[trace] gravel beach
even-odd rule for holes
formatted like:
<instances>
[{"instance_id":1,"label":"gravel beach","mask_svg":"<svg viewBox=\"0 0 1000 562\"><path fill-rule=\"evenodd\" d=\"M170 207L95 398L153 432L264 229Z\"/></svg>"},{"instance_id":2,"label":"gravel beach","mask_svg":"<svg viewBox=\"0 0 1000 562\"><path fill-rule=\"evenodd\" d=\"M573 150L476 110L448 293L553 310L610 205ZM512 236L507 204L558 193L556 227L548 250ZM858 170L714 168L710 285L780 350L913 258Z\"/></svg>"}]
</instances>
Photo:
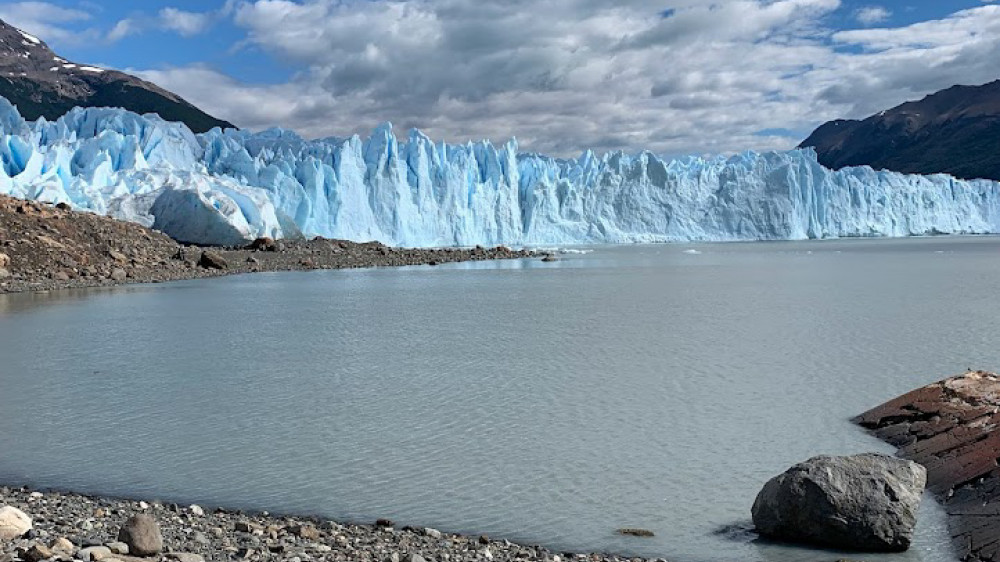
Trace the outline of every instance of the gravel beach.
<instances>
[{"instance_id":1,"label":"gravel beach","mask_svg":"<svg viewBox=\"0 0 1000 562\"><path fill-rule=\"evenodd\" d=\"M139 225L69 208L0 196L0 294L141 283L151 283L255 272L355 268L416 265L436 265L453 262L542 257L535 252L498 247L425 249L393 248L377 242L356 243L351 241L316 238L308 240L282 240L260 239L242 248L202 247L181 244L159 232Z\"/></svg>"},{"instance_id":2,"label":"gravel beach","mask_svg":"<svg viewBox=\"0 0 1000 562\"><path fill-rule=\"evenodd\" d=\"M348 524L308 517L293 517L204 508L195 505L183 506L146 501L93 497L69 493L35 491L21 487L1 487L0 492L0 562L55 560L62 561L146 562L163 561L190 562L244 560L396 562L535 561L643 562L644 559L600 554L555 553L541 547L522 545L481 536L461 536L426 528L403 527L382 519L369 525ZM15 509L31 519L31 529L16 529L4 538L5 520ZM143 557L134 556L138 550L148 554Z\"/></svg>"}]
</instances>

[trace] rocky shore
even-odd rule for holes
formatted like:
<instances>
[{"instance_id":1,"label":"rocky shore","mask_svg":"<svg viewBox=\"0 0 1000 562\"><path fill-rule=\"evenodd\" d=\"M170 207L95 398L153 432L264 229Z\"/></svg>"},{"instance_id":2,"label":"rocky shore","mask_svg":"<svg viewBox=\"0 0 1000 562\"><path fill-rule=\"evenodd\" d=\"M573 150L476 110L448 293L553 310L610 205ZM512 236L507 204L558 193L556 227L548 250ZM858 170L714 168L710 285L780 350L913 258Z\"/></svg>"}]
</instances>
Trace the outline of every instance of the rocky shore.
<instances>
[{"instance_id":1,"label":"rocky shore","mask_svg":"<svg viewBox=\"0 0 1000 562\"><path fill-rule=\"evenodd\" d=\"M950 533L961 560L971 562L1000 562L1000 429L1000 375L983 371L971 371L962 375L943 380L912 391L878 406L856 418L855 422L899 449L897 455L918 462L927 468L927 487L940 500L948 515Z\"/></svg>"},{"instance_id":2,"label":"rocky shore","mask_svg":"<svg viewBox=\"0 0 1000 562\"><path fill-rule=\"evenodd\" d=\"M74 211L64 205L57 206L0 196L0 294L7 293L118 285L132 283L151 283L253 272L353 268L414 265L436 265L450 262L538 257L534 252L503 247L487 248L406 249L389 247L377 242L360 243L319 238L308 240L258 240L244 248L205 248L180 244L158 231L91 213Z\"/></svg>"},{"instance_id":3,"label":"rocky shore","mask_svg":"<svg viewBox=\"0 0 1000 562\"><path fill-rule=\"evenodd\" d=\"M316 518L279 516L162 503L93 497L67 493L33 491L26 488L4 487L0 489L0 562L82 561L125 562L282 561L299 562L326 561L389 562L538 561L561 562L640 562L644 559L597 554L555 553L540 547L515 544L505 540L455 535L428 528L401 527L382 519L370 525L345 524ZM14 509L31 518L30 528L25 528L23 518L13 517Z\"/></svg>"}]
</instances>

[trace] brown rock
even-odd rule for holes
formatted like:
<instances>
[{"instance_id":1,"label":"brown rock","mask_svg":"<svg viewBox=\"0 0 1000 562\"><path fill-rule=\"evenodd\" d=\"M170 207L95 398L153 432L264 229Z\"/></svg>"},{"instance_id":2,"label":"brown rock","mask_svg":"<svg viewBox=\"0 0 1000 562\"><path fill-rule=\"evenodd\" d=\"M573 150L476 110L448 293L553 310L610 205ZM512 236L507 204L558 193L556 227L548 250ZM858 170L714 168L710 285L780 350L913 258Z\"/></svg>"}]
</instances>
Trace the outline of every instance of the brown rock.
<instances>
[{"instance_id":1,"label":"brown rock","mask_svg":"<svg viewBox=\"0 0 1000 562\"><path fill-rule=\"evenodd\" d=\"M637 528L623 528L617 530L618 534L639 537L651 537L655 536L653 532L649 530Z\"/></svg>"},{"instance_id":2,"label":"brown rock","mask_svg":"<svg viewBox=\"0 0 1000 562\"><path fill-rule=\"evenodd\" d=\"M151 515L141 514L128 519L118 534L118 540L128 545L130 554L138 556L151 556L160 553L163 548L163 539L157 522Z\"/></svg>"},{"instance_id":3,"label":"brown rock","mask_svg":"<svg viewBox=\"0 0 1000 562\"><path fill-rule=\"evenodd\" d=\"M166 555L167 558L171 560L175 560L178 562L204 562L204 559L201 555L190 553L173 552Z\"/></svg>"},{"instance_id":4,"label":"brown rock","mask_svg":"<svg viewBox=\"0 0 1000 562\"><path fill-rule=\"evenodd\" d=\"M228 268L228 264L222 256L215 252L207 250L202 252L198 265L207 269L212 269L223 270Z\"/></svg>"},{"instance_id":5,"label":"brown rock","mask_svg":"<svg viewBox=\"0 0 1000 562\"><path fill-rule=\"evenodd\" d=\"M949 515L949 526L960 559L987 562L1000 562L1000 546L995 537L1000 535L1000 476L996 459L1000 457L1000 376L984 371L971 371L963 375L951 378L920 388L896 398L863 414L854 420L880 438L899 447L898 455L927 466L928 487L944 505Z\"/></svg>"},{"instance_id":6,"label":"brown rock","mask_svg":"<svg viewBox=\"0 0 1000 562\"><path fill-rule=\"evenodd\" d=\"M52 551L65 553L72 554L75 550L75 545L70 541L64 537L59 537L49 546Z\"/></svg>"},{"instance_id":7,"label":"brown rock","mask_svg":"<svg viewBox=\"0 0 1000 562\"><path fill-rule=\"evenodd\" d=\"M4 253L0 253L0 268L5 268L9 266L10 262L11 261L9 256L8 255Z\"/></svg>"},{"instance_id":8,"label":"brown rock","mask_svg":"<svg viewBox=\"0 0 1000 562\"><path fill-rule=\"evenodd\" d=\"M277 250L277 246L275 240L269 237L256 238L249 246L248 249L256 251L270 251L272 252Z\"/></svg>"},{"instance_id":9,"label":"brown rock","mask_svg":"<svg viewBox=\"0 0 1000 562\"><path fill-rule=\"evenodd\" d=\"M305 524L303 525L294 525L289 527L288 531L292 534L304 539L317 541L320 537L319 531L312 525Z\"/></svg>"},{"instance_id":10,"label":"brown rock","mask_svg":"<svg viewBox=\"0 0 1000 562\"><path fill-rule=\"evenodd\" d=\"M40 562L52 557L53 555L52 551L47 547L38 543L34 543L25 553L23 558L29 562Z\"/></svg>"},{"instance_id":11,"label":"brown rock","mask_svg":"<svg viewBox=\"0 0 1000 562\"><path fill-rule=\"evenodd\" d=\"M120 268L114 268L110 274L110 278L116 281L121 282L126 280L127 274L125 270Z\"/></svg>"}]
</instances>

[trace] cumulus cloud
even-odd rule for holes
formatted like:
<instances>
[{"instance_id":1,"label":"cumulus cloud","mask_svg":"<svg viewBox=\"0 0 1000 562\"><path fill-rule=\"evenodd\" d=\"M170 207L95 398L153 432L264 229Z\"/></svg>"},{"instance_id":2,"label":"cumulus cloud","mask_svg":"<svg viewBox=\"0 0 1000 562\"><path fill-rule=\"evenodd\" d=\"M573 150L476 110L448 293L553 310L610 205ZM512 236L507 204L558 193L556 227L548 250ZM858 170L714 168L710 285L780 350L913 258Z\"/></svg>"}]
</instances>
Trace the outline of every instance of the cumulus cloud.
<instances>
[{"instance_id":1,"label":"cumulus cloud","mask_svg":"<svg viewBox=\"0 0 1000 562\"><path fill-rule=\"evenodd\" d=\"M87 11L59 6L48 2L30 1L10 2L0 4L0 18L14 26L54 43L77 43L93 38L98 34L97 30L74 31L70 29L71 25L90 20L91 16Z\"/></svg>"},{"instance_id":2,"label":"cumulus cloud","mask_svg":"<svg viewBox=\"0 0 1000 562\"><path fill-rule=\"evenodd\" d=\"M137 35L151 29L155 29L175 32L184 37L188 37L199 34L207 30L222 12L191 12L172 7L164 7L155 16L141 13L118 21L106 35L106 41L111 42L116 42L131 35Z\"/></svg>"},{"instance_id":3,"label":"cumulus cloud","mask_svg":"<svg viewBox=\"0 0 1000 562\"><path fill-rule=\"evenodd\" d=\"M167 7L160 10L158 16L160 24L164 29L172 30L183 36L190 36L198 34L206 30L212 22L213 17L211 13L202 13L186 11L171 7Z\"/></svg>"},{"instance_id":4,"label":"cumulus cloud","mask_svg":"<svg viewBox=\"0 0 1000 562\"><path fill-rule=\"evenodd\" d=\"M857 21L863 25L874 25L886 21L891 17L892 13L891 11L881 6L868 6L856 10L854 15Z\"/></svg>"},{"instance_id":5,"label":"cumulus cloud","mask_svg":"<svg viewBox=\"0 0 1000 562\"><path fill-rule=\"evenodd\" d=\"M652 7L648 1L554 0L542 3L520 0L489 4L474 0L229 0L222 12L247 34L241 48L254 53L261 51L299 70L289 83L249 86L202 66L142 73L144 77L173 90L221 117L251 129L281 124L310 137L368 132L381 121L390 120L399 128L419 127L433 137L454 142L486 137L501 141L516 135L524 149L569 156L583 150L648 149L667 154L724 152L793 147L812 127L829 118L862 116L955 83L980 83L998 78L994 62L1000 54L1000 7L990 3L937 20L896 28L863 28L834 32L826 26L827 17L845 8L836 0L664 0Z\"/></svg>"}]
</instances>

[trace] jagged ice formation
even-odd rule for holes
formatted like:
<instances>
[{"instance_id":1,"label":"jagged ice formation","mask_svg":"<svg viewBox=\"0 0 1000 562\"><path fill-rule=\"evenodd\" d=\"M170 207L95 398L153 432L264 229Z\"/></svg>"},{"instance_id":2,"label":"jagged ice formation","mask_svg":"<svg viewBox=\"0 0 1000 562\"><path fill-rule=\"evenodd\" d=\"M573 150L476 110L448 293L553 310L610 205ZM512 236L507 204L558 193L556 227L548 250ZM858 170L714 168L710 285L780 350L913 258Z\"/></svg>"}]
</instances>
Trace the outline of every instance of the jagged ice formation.
<instances>
[{"instance_id":1,"label":"jagged ice formation","mask_svg":"<svg viewBox=\"0 0 1000 562\"><path fill-rule=\"evenodd\" d=\"M557 159L518 151L516 140L497 147L486 141L456 146L433 142L417 130L398 141L388 123L377 128L369 138L304 140L291 132L275 129L257 133L233 129L195 135L183 125L115 109L75 109L56 121L26 122L8 102L0 97L0 192L23 198L59 202L151 226L182 241L234 245L259 236L322 236L409 246L605 243L702 240L757 240L1000 232L1000 184L986 180L963 181L942 175L918 177L863 167L831 171L820 166L812 149L762 153L746 152L730 157L665 160L647 151L633 156L617 152L600 157L589 151L574 159Z\"/></svg>"}]
</instances>

